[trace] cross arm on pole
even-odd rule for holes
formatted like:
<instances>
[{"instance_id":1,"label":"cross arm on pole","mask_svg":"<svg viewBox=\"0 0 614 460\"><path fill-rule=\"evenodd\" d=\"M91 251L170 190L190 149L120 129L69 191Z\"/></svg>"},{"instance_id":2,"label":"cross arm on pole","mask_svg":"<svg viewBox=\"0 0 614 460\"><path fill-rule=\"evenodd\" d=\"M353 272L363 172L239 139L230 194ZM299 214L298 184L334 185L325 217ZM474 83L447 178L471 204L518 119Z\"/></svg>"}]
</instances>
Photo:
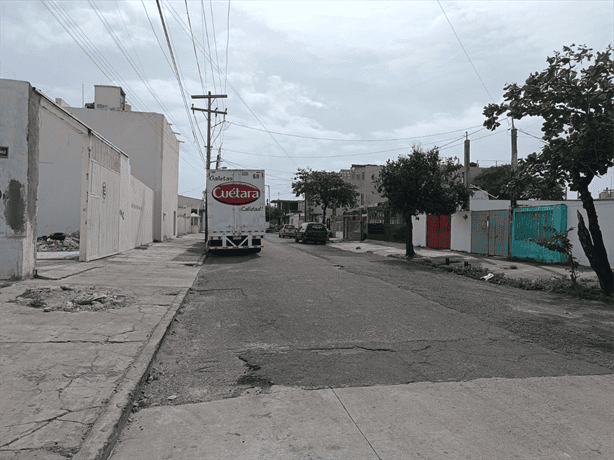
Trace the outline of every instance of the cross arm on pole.
<instances>
[{"instance_id":1,"label":"cross arm on pole","mask_svg":"<svg viewBox=\"0 0 614 460\"><path fill-rule=\"evenodd\" d=\"M214 95L208 94L206 95L191 95L191 98L194 99L206 99L223 98L227 98L227 95Z\"/></svg>"},{"instance_id":2,"label":"cross arm on pole","mask_svg":"<svg viewBox=\"0 0 614 460\"><path fill-rule=\"evenodd\" d=\"M194 107L192 107L193 112L194 111L198 111L210 113L227 115L227 109L223 110L225 111L220 111L212 109L205 109Z\"/></svg>"}]
</instances>

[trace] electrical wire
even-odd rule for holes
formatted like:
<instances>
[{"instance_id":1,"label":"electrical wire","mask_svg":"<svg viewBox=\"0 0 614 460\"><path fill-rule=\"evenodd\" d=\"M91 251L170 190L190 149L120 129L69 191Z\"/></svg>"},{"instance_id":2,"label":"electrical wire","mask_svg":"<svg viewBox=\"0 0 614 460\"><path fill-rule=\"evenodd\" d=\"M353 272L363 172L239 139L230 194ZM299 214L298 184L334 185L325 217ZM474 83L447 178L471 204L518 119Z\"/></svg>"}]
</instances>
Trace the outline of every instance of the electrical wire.
<instances>
[{"instance_id":1,"label":"electrical wire","mask_svg":"<svg viewBox=\"0 0 614 460\"><path fill-rule=\"evenodd\" d=\"M184 90L179 72L172 48L171 42L165 22L163 13L160 4L160 0L156 0L156 2L165 34L167 41L172 62L173 62L176 74L177 79L184 104L185 109L188 116L194 137L196 141L201 158L204 162L204 156L197 139L198 139L195 131L194 126L190 117L189 109L185 95Z\"/></svg>"},{"instance_id":2,"label":"electrical wire","mask_svg":"<svg viewBox=\"0 0 614 460\"><path fill-rule=\"evenodd\" d=\"M188 2L189 1L185 0L186 14L188 19L188 23L192 40L194 53L195 55L198 71L199 76L201 84L201 88L203 92L204 95L205 92L205 88L200 67L198 56L196 48L196 45L194 41L194 36L190 18L188 6Z\"/></svg>"},{"instance_id":3,"label":"electrical wire","mask_svg":"<svg viewBox=\"0 0 614 460\"><path fill-rule=\"evenodd\" d=\"M385 142L404 141L444 135L476 128L483 125L477 125L466 128L445 132L426 135L405 138L383 139L340 139L319 137L298 135L278 132L271 131L269 132L278 135L307 139L341 142ZM258 128L251 127L235 122L228 122L232 125L235 125L247 129L259 131L266 131ZM480 128L485 130L485 127Z\"/></svg>"},{"instance_id":4,"label":"electrical wire","mask_svg":"<svg viewBox=\"0 0 614 460\"><path fill-rule=\"evenodd\" d=\"M134 107L145 106L128 84L121 77L109 62L82 30L60 3L55 4L51 1L45 2L41 0L43 5L81 49L111 83L117 85L116 81L133 93L136 103ZM152 121L152 117L145 112L152 112L145 107L144 114L144 120L160 135L160 130L157 124ZM191 167L199 172L201 171L188 161L189 156L183 158ZM170 139L165 138L165 142L170 146Z\"/></svg>"},{"instance_id":5,"label":"electrical wire","mask_svg":"<svg viewBox=\"0 0 614 460\"><path fill-rule=\"evenodd\" d=\"M212 4L212 0L210 0L211 22L212 28L212 32L214 43L214 47L216 58L216 65L218 69L219 67L219 60L217 42L216 34L215 29L214 16ZM221 80L221 73L222 72L218 73L218 77L220 85L220 89L222 87Z\"/></svg>"},{"instance_id":6,"label":"electrical wire","mask_svg":"<svg viewBox=\"0 0 614 460\"><path fill-rule=\"evenodd\" d=\"M296 162L281 145L273 135L266 127L252 109L243 98L240 93L229 80L225 78L226 83L231 89L235 95L247 109L269 135L278 147L295 166L300 167ZM211 55L206 53L201 44L202 51L212 65L216 68L218 75L222 75L221 69L213 61ZM181 25L182 30L189 36L185 26L181 19L176 17L177 22ZM198 40L196 40L197 46L200 46ZM171 6L171 12L174 10Z\"/></svg>"},{"instance_id":7,"label":"electrical wire","mask_svg":"<svg viewBox=\"0 0 614 460\"><path fill-rule=\"evenodd\" d=\"M488 94L491 100L494 102L494 98L493 98L485 84L468 54L458 35L455 30L444 9L439 0L437 2L453 32L465 54L476 74L482 85Z\"/></svg>"}]
</instances>

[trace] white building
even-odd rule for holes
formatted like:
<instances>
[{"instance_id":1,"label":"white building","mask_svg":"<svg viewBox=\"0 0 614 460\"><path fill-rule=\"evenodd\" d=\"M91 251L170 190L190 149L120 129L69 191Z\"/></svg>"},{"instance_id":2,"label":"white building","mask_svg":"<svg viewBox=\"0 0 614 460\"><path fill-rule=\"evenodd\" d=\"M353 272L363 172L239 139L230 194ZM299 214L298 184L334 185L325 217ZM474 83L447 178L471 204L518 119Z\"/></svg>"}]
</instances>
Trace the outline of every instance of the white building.
<instances>
[{"instance_id":1,"label":"white building","mask_svg":"<svg viewBox=\"0 0 614 460\"><path fill-rule=\"evenodd\" d=\"M131 107L125 103L126 96L121 87L95 85L95 103L87 104L85 108L65 107L66 110L95 130L129 156L133 175L154 191L153 237L156 242L175 236L177 225L179 142L164 115L156 113L131 111Z\"/></svg>"}]
</instances>

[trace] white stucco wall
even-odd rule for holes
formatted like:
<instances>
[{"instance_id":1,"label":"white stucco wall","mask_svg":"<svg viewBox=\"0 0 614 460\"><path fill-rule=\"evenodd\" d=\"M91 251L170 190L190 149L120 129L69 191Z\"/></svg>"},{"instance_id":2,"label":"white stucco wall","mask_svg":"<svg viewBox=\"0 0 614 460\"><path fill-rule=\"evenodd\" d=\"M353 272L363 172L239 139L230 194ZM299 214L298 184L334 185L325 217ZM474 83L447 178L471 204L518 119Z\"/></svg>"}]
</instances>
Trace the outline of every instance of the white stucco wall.
<instances>
[{"instance_id":1,"label":"white stucco wall","mask_svg":"<svg viewBox=\"0 0 614 460\"><path fill-rule=\"evenodd\" d=\"M427 227L427 214L419 214L421 215L412 217L413 231L413 242L414 246L426 247Z\"/></svg>"},{"instance_id":2,"label":"white stucco wall","mask_svg":"<svg viewBox=\"0 0 614 460\"><path fill-rule=\"evenodd\" d=\"M179 145L172 131L171 127L162 115L160 121L161 130L163 135L161 144L162 152L162 193L161 197L162 217L162 232L161 239L172 238L176 236L176 218L178 203L178 176L179 154Z\"/></svg>"},{"instance_id":3,"label":"white stucco wall","mask_svg":"<svg viewBox=\"0 0 614 460\"><path fill-rule=\"evenodd\" d=\"M35 239L37 221L36 214L38 183L38 146L39 106L40 98L33 92L30 84L23 81L0 79L0 146L8 148L8 157L0 159L0 279L25 278L34 276L36 252Z\"/></svg>"},{"instance_id":4,"label":"white stucco wall","mask_svg":"<svg viewBox=\"0 0 614 460\"><path fill-rule=\"evenodd\" d=\"M143 112L130 112L70 107L66 109L71 113L91 127L127 154L130 158L131 174L154 191L153 234L156 241L174 237L175 231L173 217L177 210L179 143L172 132L172 128L162 114Z\"/></svg>"},{"instance_id":5,"label":"white stucco wall","mask_svg":"<svg viewBox=\"0 0 614 460\"><path fill-rule=\"evenodd\" d=\"M80 208L82 157L86 153L89 142L87 128L63 114L61 110L43 98L41 106L40 118L41 122L40 135L40 175L37 237L57 232L71 233L80 230Z\"/></svg>"},{"instance_id":6,"label":"white stucco wall","mask_svg":"<svg viewBox=\"0 0 614 460\"><path fill-rule=\"evenodd\" d=\"M604 241L609 262L611 267L614 268L614 200L608 200L604 201L595 201L595 207L597 212L599 224ZM568 235L569 239L573 246L572 255L576 257L581 265L589 266L590 264L583 250L577 234L578 223L577 212L579 209L584 219L585 224L588 228L588 221L586 211L584 210L580 201L568 201L567 218L567 228L573 227L575 229L570 231Z\"/></svg>"},{"instance_id":7,"label":"white stucco wall","mask_svg":"<svg viewBox=\"0 0 614 460\"><path fill-rule=\"evenodd\" d=\"M466 252L471 252L471 212L466 211L455 212L451 217L451 237L450 246L451 250Z\"/></svg>"},{"instance_id":8,"label":"white stucco wall","mask_svg":"<svg viewBox=\"0 0 614 460\"><path fill-rule=\"evenodd\" d=\"M131 202L130 209L130 248L150 243L153 241L153 227L150 223L153 221L154 193L152 190L137 179L131 175L130 182L130 198Z\"/></svg>"}]
</instances>

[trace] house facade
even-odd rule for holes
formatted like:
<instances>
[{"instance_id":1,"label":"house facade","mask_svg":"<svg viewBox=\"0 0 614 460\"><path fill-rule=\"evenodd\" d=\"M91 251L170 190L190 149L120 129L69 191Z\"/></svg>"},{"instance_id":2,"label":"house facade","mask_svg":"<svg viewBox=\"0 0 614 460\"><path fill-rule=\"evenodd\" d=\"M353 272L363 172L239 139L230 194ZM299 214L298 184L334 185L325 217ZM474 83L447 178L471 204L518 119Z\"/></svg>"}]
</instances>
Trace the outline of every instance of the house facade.
<instances>
[{"instance_id":1,"label":"house facade","mask_svg":"<svg viewBox=\"0 0 614 460\"><path fill-rule=\"evenodd\" d=\"M66 110L102 135L106 139L129 155L134 176L154 192L153 232L154 241L162 241L176 236L177 222L178 186L179 142L165 116L157 113L132 111L130 105L125 103L126 96L121 87L95 85L95 103L87 104L85 108L65 107Z\"/></svg>"}]
</instances>

